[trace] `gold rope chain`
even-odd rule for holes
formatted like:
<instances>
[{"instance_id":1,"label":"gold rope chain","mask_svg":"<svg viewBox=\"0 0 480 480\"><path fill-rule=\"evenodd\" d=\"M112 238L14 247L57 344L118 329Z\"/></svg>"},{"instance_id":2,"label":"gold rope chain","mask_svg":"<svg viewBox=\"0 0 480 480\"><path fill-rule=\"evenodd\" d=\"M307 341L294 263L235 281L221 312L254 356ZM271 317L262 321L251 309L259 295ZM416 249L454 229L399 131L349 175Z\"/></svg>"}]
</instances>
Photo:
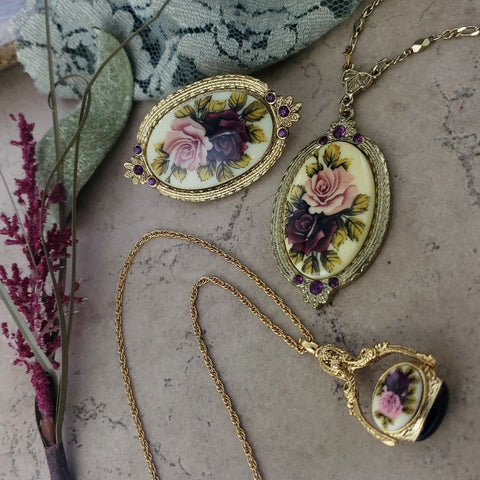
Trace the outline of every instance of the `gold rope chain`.
<instances>
[{"instance_id":1,"label":"gold rope chain","mask_svg":"<svg viewBox=\"0 0 480 480\"><path fill-rule=\"evenodd\" d=\"M134 246L128 255L120 273L117 288L115 307L115 324L120 366L129 407L142 448L149 472L153 480L159 480L156 468L139 412L130 376L125 348L125 341L123 331L122 314L124 293L128 272L139 250L150 240L161 237L181 240L195 244L221 257L255 282L258 287L279 306L284 313L300 331L305 341L314 343L314 338L307 328L284 301L251 270L235 258L214 245L197 237L180 232L164 230L156 230L144 235ZM198 317L196 302L200 288L208 283L219 286L232 294L277 335L283 339L287 344L301 354L307 351L301 344L282 330L279 326L275 324L254 304L236 288L219 278L204 276L197 280L191 291L190 300L190 313L196 338L205 363L226 408L241 443L254 479L258 480L262 479L252 448L247 439L239 418L211 357L203 337Z\"/></svg>"}]
</instances>

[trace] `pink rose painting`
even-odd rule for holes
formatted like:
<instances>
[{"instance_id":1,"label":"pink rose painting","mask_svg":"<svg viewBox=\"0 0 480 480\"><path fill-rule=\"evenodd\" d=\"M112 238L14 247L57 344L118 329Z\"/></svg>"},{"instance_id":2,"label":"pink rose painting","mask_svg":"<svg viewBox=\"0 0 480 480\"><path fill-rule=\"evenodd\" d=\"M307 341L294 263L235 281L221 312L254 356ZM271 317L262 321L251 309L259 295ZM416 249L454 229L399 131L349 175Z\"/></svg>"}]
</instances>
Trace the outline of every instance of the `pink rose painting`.
<instances>
[{"instance_id":1,"label":"pink rose painting","mask_svg":"<svg viewBox=\"0 0 480 480\"><path fill-rule=\"evenodd\" d=\"M152 169L158 177L164 176L163 181L170 183L173 177L181 183L189 176L194 175L194 181L205 182L214 178L219 184L236 176L234 170L246 168L251 160L248 150L251 144L267 142L267 137L261 127L256 124L269 113L261 101L247 97L246 93L233 91L227 100L215 99L210 95L199 97L185 104L174 113L175 117L170 123L163 140L153 145L157 156L151 164Z\"/></svg>"},{"instance_id":2,"label":"pink rose painting","mask_svg":"<svg viewBox=\"0 0 480 480\"><path fill-rule=\"evenodd\" d=\"M389 371L384 380L379 383L375 395L378 399L377 409L373 414L381 423L385 429L390 425L395 425L394 421L402 414L414 416L418 402L415 397L416 385L421 381L415 368L410 365L404 364L393 368Z\"/></svg>"},{"instance_id":3,"label":"pink rose painting","mask_svg":"<svg viewBox=\"0 0 480 480\"><path fill-rule=\"evenodd\" d=\"M379 402L379 410L381 414L393 419L397 417L402 413L403 407L401 399L398 395L391 391L385 391L380 395Z\"/></svg>"},{"instance_id":4,"label":"pink rose painting","mask_svg":"<svg viewBox=\"0 0 480 480\"><path fill-rule=\"evenodd\" d=\"M333 169L326 168L314 175L306 181L305 186L306 193L304 194L303 198L309 206L309 213L324 213L326 216L335 214L350 207L359 192L357 187L354 182L355 180L352 174L342 167Z\"/></svg>"},{"instance_id":5,"label":"pink rose painting","mask_svg":"<svg viewBox=\"0 0 480 480\"><path fill-rule=\"evenodd\" d=\"M190 118L190 117L184 118L177 118L172 121L171 126L171 130L166 133L163 150L169 154L171 161L177 166L192 171L196 170L201 165L206 165L207 151L212 149L212 144L206 135L206 129L201 125Z\"/></svg>"},{"instance_id":6,"label":"pink rose painting","mask_svg":"<svg viewBox=\"0 0 480 480\"><path fill-rule=\"evenodd\" d=\"M359 242L367 225L358 217L368 210L370 201L369 196L361 193L357 185L355 177L349 170L351 160L342 156L340 144L330 143L323 151L323 155L318 155L317 162L305 165L308 177L303 185L293 185L290 191L287 206L285 233L290 258L295 265L301 265L301 269L306 275L319 274L322 266L327 272L333 272L342 261L338 248L347 240Z\"/></svg>"}]
</instances>

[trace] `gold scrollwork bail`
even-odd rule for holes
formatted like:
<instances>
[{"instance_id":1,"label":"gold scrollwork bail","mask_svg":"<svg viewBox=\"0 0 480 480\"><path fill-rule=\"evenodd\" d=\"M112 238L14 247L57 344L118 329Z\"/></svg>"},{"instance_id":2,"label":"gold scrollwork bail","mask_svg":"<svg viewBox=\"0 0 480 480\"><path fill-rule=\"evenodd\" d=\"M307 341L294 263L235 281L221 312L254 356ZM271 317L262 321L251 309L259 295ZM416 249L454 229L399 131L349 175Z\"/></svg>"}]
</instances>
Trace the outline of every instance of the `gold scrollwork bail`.
<instances>
[{"instance_id":1,"label":"gold scrollwork bail","mask_svg":"<svg viewBox=\"0 0 480 480\"><path fill-rule=\"evenodd\" d=\"M370 73L366 72L360 72L350 68L344 71L342 78L342 82L344 86L346 95L352 96L358 93L363 90L367 89L372 83L374 78Z\"/></svg>"},{"instance_id":2,"label":"gold scrollwork bail","mask_svg":"<svg viewBox=\"0 0 480 480\"><path fill-rule=\"evenodd\" d=\"M354 70L353 65L349 64L352 68L346 68L343 73L342 80L345 90L345 94L340 103L340 115L345 118L352 119L354 115L353 104L355 94L356 95L360 92L368 88L372 84L374 77L371 73L365 72L361 72Z\"/></svg>"}]
</instances>

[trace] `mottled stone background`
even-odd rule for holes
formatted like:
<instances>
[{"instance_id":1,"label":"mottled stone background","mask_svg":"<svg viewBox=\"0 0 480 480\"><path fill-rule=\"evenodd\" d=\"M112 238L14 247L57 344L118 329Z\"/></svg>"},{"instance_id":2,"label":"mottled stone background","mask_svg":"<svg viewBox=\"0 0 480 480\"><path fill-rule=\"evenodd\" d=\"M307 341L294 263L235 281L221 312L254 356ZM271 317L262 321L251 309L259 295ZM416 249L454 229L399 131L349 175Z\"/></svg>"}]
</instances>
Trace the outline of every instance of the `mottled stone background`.
<instances>
[{"instance_id":1,"label":"mottled stone background","mask_svg":"<svg viewBox=\"0 0 480 480\"><path fill-rule=\"evenodd\" d=\"M452 397L448 414L438 432L425 442L388 448L371 438L347 412L340 386L319 369L312 358L298 356L225 293L208 286L200 299L201 319L216 362L239 411L265 479L394 480L404 478L476 480L480 468L478 407L480 399L479 366L480 254L477 243L480 227L480 37L439 43L389 71L356 102L358 128L381 146L389 164L393 187L393 218L385 245L367 274L335 298L333 305L314 312L278 272L270 247L270 216L276 188L287 165L302 146L320 134L335 120L342 91L340 81L343 50L351 32L352 19L299 55L258 75L280 94L290 94L303 103L302 119L293 131L284 155L266 176L246 190L218 202L196 205L172 200L124 179L123 162L129 157L139 123L152 106L149 102L136 105L124 135L79 197L79 276L87 302L78 310L72 343L69 400L65 426L66 453L76 479L149 478L129 413L117 363L113 323L116 279L126 253L140 235L154 228L178 229L211 240L254 268L296 310L320 342L337 342L354 352L383 339L433 353L438 360L438 373L447 380ZM196 346L188 313L188 293L195 279L202 274L217 274L238 285L292 334L298 335L278 311L236 272L197 248L174 241L156 240L141 253L129 281L126 297L126 333L136 393L162 479L251 479L243 453ZM381 57L396 55L416 39L455 26L478 23L480 8L477 0L386 2L369 20L355 56L357 66L369 66ZM21 369L8 365L13 356L3 341L0 346L3 375L0 399L0 479L47 479L41 442L35 428L31 388ZM51 126L46 100L34 91L30 79L17 66L0 74L1 135L3 148L1 167L10 180L21 172L18 150L6 144L18 134L7 113L23 111L36 125L37 139ZM9 209L6 193L1 191L1 210ZM2 264L10 260L7 250L1 247Z\"/></svg>"}]
</instances>

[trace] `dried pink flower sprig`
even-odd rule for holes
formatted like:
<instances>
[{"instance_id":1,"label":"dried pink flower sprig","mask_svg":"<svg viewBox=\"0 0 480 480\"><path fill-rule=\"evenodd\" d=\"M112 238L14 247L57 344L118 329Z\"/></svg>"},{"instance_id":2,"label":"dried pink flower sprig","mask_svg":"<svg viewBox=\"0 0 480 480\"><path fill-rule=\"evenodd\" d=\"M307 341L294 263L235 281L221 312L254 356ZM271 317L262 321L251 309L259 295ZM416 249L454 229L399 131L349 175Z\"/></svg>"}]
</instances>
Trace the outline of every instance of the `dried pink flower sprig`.
<instances>
[{"instance_id":1,"label":"dried pink flower sprig","mask_svg":"<svg viewBox=\"0 0 480 480\"><path fill-rule=\"evenodd\" d=\"M5 244L20 246L28 267L24 274L16 263L12 264L9 273L4 266L0 266L0 280L5 286L13 303L23 316L38 345L56 369L60 366L55 359L55 353L61 346L60 326L58 309L69 310L70 296L65 294L65 285L58 283L58 290L62 305L57 304L55 293L50 277L49 264L53 272L58 272L62 266L62 259L68 258L68 248L72 243L72 236L70 227L60 230L55 223L45 233L42 245L42 231L46 226L48 212L51 206L66 202L60 184L55 185L51 192L45 193L39 190L36 179L37 165L35 158L35 142L33 136L34 123L27 123L23 114L19 114L17 119L11 114L12 119L17 121L21 140L10 143L22 149L24 178L14 180L17 187L13 194L24 211L22 220L15 213L11 216L1 213L0 218L4 226L0 230L0 235L6 236ZM55 392L49 375L35 359L34 354L20 331L10 331L6 322L2 322L1 329L9 344L16 352L15 364L24 366L34 388L36 401L42 420L53 421L55 416L54 409ZM74 303L80 303L83 298L75 296ZM42 209L42 196L44 196L44 206Z\"/></svg>"}]
</instances>

